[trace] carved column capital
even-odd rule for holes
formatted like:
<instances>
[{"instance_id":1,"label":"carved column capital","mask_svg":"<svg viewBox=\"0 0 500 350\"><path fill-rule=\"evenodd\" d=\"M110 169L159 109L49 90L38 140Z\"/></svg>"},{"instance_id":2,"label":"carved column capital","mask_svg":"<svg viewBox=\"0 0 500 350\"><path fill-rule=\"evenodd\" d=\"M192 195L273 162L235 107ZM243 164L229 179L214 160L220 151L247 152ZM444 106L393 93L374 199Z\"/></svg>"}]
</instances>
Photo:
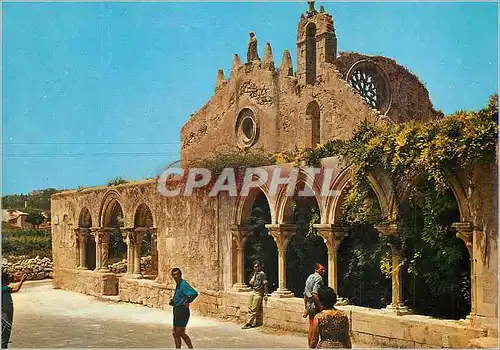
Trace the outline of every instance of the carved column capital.
<instances>
[{"instance_id":1,"label":"carved column capital","mask_svg":"<svg viewBox=\"0 0 500 350\"><path fill-rule=\"evenodd\" d=\"M269 232L273 238L277 245L278 251L286 251L287 246L291 238L296 232L296 225L286 224L266 224L265 226L269 231Z\"/></svg>"},{"instance_id":2,"label":"carved column capital","mask_svg":"<svg viewBox=\"0 0 500 350\"><path fill-rule=\"evenodd\" d=\"M336 253L340 244L347 235L342 227L332 224L314 224L313 227L317 229L319 236L323 238L324 242L327 246L329 253Z\"/></svg>"},{"instance_id":3,"label":"carved column capital","mask_svg":"<svg viewBox=\"0 0 500 350\"><path fill-rule=\"evenodd\" d=\"M471 259L473 255L473 227L471 223L469 222L457 222L452 224L452 228L453 228L457 231L456 236L457 238L461 239L464 243L469 252Z\"/></svg>"},{"instance_id":4,"label":"carved column capital","mask_svg":"<svg viewBox=\"0 0 500 350\"><path fill-rule=\"evenodd\" d=\"M78 227L80 228L74 228L75 236L77 243L77 244L81 242L86 242L87 238L90 233L90 228L82 228Z\"/></svg>"},{"instance_id":5,"label":"carved column capital","mask_svg":"<svg viewBox=\"0 0 500 350\"><path fill-rule=\"evenodd\" d=\"M236 243L236 247L239 249L243 249L245 246L246 241L251 232L250 231L250 226L246 225L232 225L231 228L232 238L235 243Z\"/></svg>"},{"instance_id":6,"label":"carved column capital","mask_svg":"<svg viewBox=\"0 0 500 350\"><path fill-rule=\"evenodd\" d=\"M126 242L129 238L131 234L132 233L134 228L128 227L123 227L119 229L122 236L123 241Z\"/></svg>"},{"instance_id":7,"label":"carved column capital","mask_svg":"<svg viewBox=\"0 0 500 350\"><path fill-rule=\"evenodd\" d=\"M148 231L149 229L145 227L137 227L139 228L134 228L132 234L133 240L133 244L136 245L140 244L142 241L145 235Z\"/></svg>"}]
</instances>

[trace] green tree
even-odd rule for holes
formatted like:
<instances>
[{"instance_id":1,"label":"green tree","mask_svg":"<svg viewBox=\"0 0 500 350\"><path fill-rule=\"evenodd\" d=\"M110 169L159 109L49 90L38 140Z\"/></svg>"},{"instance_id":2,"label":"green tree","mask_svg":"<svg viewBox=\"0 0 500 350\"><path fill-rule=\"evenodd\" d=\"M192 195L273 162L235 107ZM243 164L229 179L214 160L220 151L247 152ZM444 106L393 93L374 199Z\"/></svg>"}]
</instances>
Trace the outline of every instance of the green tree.
<instances>
[{"instance_id":1,"label":"green tree","mask_svg":"<svg viewBox=\"0 0 500 350\"><path fill-rule=\"evenodd\" d=\"M129 181L122 177L118 176L108 181L107 186L116 186L122 184L128 183Z\"/></svg>"},{"instance_id":2,"label":"green tree","mask_svg":"<svg viewBox=\"0 0 500 350\"><path fill-rule=\"evenodd\" d=\"M29 223L33 225L35 229L38 229L40 224L42 224L43 223L45 219L41 212L37 211L33 211L29 212L27 217L26 220Z\"/></svg>"}]
</instances>

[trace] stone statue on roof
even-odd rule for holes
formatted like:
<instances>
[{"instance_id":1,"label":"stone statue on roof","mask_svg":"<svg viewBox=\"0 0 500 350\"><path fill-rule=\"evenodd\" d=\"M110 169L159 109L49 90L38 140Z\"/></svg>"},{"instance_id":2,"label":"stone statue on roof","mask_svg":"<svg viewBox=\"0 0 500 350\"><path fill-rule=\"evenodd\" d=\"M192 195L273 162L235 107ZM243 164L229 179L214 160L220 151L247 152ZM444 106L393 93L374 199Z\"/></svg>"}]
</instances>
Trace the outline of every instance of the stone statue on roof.
<instances>
[{"instance_id":1,"label":"stone statue on roof","mask_svg":"<svg viewBox=\"0 0 500 350\"><path fill-rule=\"evenodd\" d=\"M257 40L254 32L249 32L250 39L248 43L247 58L247 62L257 61L261 60L260 59L258 55L257 44Z\"/></svg>"}]
</instances>

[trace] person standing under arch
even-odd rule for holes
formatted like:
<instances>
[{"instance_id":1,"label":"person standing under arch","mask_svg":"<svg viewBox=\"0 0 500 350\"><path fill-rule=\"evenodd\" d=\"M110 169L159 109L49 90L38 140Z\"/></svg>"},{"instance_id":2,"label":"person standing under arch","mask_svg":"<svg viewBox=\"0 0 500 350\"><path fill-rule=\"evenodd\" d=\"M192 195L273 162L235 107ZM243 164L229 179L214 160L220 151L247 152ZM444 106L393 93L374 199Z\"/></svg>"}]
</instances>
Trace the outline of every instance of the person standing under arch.
<instances>
[{"instance_id":1,"label":"person standing under arch","mask_svg":"<svg viewBox=\"0 0 500 350\"><path fill-rule=\"evenodd\" d=\"M262 265L258 260L254 264L254 272L249 283L253 290L249 300L249 308L247 316L247 323L241 329L247 329L256 327L262 325L257 322L262 318L263 308L262 302L263 300L267 301L268 296L268 284L266 272L262 271Z\"/></svg>"}]
</instances>

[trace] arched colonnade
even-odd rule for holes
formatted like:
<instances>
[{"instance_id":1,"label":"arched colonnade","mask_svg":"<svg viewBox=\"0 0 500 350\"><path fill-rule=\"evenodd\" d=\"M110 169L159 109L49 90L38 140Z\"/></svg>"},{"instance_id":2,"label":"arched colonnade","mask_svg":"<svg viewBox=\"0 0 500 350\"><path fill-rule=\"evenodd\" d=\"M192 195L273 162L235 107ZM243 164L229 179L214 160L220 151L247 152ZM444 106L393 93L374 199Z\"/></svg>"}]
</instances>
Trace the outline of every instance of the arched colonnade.
<instances>
[{"instance_id":1,"label":"arched colonnade","mask_svg":"<svg viewBox=\"0 0 500 350\"><path fill-rule=\"evenodd\" d=\"M288 186L283 184L273 196L270 192L267 182L261 181L258 187L253 188L246 197L239 197L234 214L235 221L232 227L233 252L234 272L233 291L247 291L248 287L244 280L245 245L250 233L250 228L245 223L245 219L249 217L254 200L260 193L265 196L269 205L271 217L271 223L265 225L276 244L278 253L278 288L272 295L276 297L293 297L293 293L287 289L286 266L286 253L288 244L297 229L292 220L293 209L292 204L292 197L287 195ZM340 245L346 236L339 220L341 215L342 207L352 175L352 169L348 167L341 167L334 161L333 168L333 175L327 189L334 195L322 196L322 181L322 173L313 177L307 169L299 169L296 183L304 183L311 189L320 210L320 224L313 224L322 238L328 250L328 280L331 287L338 291L338 263L337 252ZM471 315L475 315L476 293L476 284L473 260L472 237L472 224L469 206L462 186L456 177L449 177L448 182L457 202L460 214L460 221L451 225L457 230L456 237L462 240L468 250L471 263ZM382 171L377 170L368 175L368 180L377 198L384 222L397 222L399 206L389 177ZM397 247L391 246L392 264L392 299L386 310L393 311L399 315L408 313L408 309L404 306L400 280L401 254ZM381 235L390 236L396 236L400 234L397 224L383 224L374 226Z\"/></svg>"},{"instance_id":2,"label":"arched colonnade","mask_svg":"<svg viewBox=\"0 0 500 350\"><path fill-rule=\"evenodd\" d=\"M158 255L156 221L150 207L144 202L139 201L130 211L132 215L124 211L123 202L118 192L111 190L105 194L101 203L97 220L93 221L89 205L83 205L79 210L78 227L74 228L78 258L77 269L82 270L92 269L96 272L106 273L110 271L108 267L109 261L110 237L114 234L120 234L123 241L127 247L127 275L131 278L142 278L141 265L141 249L145 236L150 237L151 257L151 271L158 273ZM95 261L90 261L88 257L94 257ZM93 222L98 222L94 227Z\"/></svg>"}]
</instances>

